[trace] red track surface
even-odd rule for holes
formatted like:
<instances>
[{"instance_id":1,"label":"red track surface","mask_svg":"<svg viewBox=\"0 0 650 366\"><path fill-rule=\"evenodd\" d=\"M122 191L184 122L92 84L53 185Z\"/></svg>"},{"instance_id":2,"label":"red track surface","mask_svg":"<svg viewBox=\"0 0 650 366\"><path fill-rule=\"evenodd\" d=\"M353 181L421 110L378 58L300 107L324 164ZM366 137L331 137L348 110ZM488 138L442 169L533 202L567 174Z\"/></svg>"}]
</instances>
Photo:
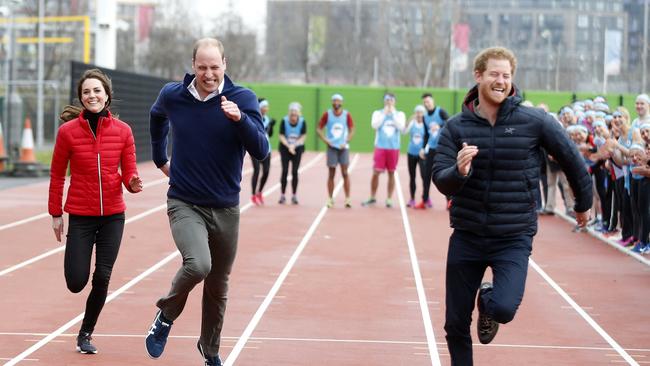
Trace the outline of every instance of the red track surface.
<instances>
[{"instance_id":1,"label":"red track surface","mask_svg":"<svg viewBox=\"0 0 650 366\"><path fill-rule=\"evenodd\" d=\"M384 208L386 177L381 176L377 207L363 209L359 203L368 196L372 156L360 155L351 173L354 208L344 210L341 191L335 209L325 210L325 157L310 152L303 159L299 190L300 206L278 206L279 163L274 160L266 190L270 190L265 207L249 207L250 175L245 176L242 185L242 213L239 248L232 279L221 354L228 364L245 365L449 365L449 358L444 341L444 276L449 230L443 196L433 192L435 209L426 211L406 210L414 250L411 254L397 194L392 209ZM52 234L49 217L42 215L25 224L8 225L46 212L47 184L43 183L0 191L0 363L46 365L201 365L195 346L200 324L200 288L193 292L183 315L175 322L165 354L157 361L147 359L142 343L155 311L154 302L169 289L171 278L181 263L178 256L159 264L175 251L164 208L147 212L165 203L166 184L151 163L138 167L147 186L140 195L127 194L128 222L110 288L120 292L105 306L93 338L101 353L83 356L74 351L76 333L80 324L71 321L81 314L90 285L80 295L67 292L63 276L63 250ZM601 328L602 335L531 265L523 303L513 323L502 326L493 344L474 347L476 365L596 365L650 363L649 267L585 234L572 233L568 224L557 217L542 217L531 259ZM408 177L402 160L399 175L403 196L407 196ZM19 267L15 266L51 250L51 254ZM427 339L426 325L431 324L434 338ZM420 306L426 300L430 323ZM627 353L635 360L628 362L620 355ZM159 268L140 275L158 263ZM417 291L420 279L424 290Z\"/></svg>"}]
</instances>

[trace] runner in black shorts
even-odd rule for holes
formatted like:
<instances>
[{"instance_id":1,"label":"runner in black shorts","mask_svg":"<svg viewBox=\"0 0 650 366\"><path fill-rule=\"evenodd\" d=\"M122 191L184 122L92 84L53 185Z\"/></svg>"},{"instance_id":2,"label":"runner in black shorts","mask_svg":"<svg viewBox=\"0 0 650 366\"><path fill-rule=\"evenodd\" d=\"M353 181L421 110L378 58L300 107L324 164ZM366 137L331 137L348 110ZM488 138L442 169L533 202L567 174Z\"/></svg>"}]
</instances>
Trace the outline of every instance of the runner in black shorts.
<instances>
[{"instance_id":1,"label":"runner in black shorts","mask_svg":"<svg viewBox=\"0 0 650 366\"><path fill-rule=\"evenodd\" d=\"M320 120L317 132L319 136L327 145L327 164L329 171L327 186L328 192L328 197L327 206L331 209L334 205L333 193L334 189L334 179L337 165L341 165L341 173L344 181L345 207L351 208L350 189L350 182L348 174L349 156L349 143L354 133L354 125L350 113L342 108L343 97L339 94L332 95L332 108L324 112Z\"/></svg>"}]
</instances>

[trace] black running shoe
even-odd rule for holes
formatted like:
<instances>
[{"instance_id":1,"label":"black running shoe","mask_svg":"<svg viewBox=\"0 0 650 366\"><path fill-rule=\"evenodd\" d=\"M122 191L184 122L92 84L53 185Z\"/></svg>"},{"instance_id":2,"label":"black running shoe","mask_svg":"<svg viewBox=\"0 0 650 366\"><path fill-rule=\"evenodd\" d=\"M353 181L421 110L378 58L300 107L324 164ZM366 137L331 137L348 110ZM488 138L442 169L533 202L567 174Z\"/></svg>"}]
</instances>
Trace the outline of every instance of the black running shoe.
<instances>
[{"instance_id":1,"label":"black running shoe","mask_svg":"<svg viewBox=\"0 0 650 366\"><path fill-rule=\"evenodd\" d=\"M207 366L222 366L222 364L221 360L218 355L212 357L205 354L202 347L199 340L198 342L197 340L197 347L204 361L204 365Z\"/></svg>"},{"instance_id":2,"label":"black running shoe","mask_svg":"<svg viewBox=\"0 0 650 366\"><path fill-rule=\"evenodd\" d=\"M85 354L97 354L97 349L91 342L92 338L90 333L80 332L77 338L77 346L76 348L78 352Z\"/></svg>"},{"instance_id":3,"label":"black running shoe","mask_svg":"<svg viewBox=\"0 0 650 366\"><path fill-rule=\"evenodd\" d=\"M500 324L495 321L489 316L482 311L481 295L492 290L492 283L486 282L481 285L477 300L477 305L479 312L479 316L477 324L477 330L479 341L483 344L489 344L493 340L497 333Z\"/></svg>"}]
</instances>

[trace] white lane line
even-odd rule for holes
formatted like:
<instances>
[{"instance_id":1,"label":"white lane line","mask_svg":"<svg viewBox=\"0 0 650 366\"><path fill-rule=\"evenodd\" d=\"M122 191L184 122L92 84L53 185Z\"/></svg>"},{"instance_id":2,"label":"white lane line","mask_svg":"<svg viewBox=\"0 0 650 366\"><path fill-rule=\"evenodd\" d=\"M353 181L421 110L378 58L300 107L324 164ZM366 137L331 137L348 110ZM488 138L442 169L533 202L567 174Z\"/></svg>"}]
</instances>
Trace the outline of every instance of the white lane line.
<instances>
[{"instance_id":1,"label":"white lane line","mask_svg":"<svg viewBox=\"0 0 650 366\"><path fill-rule=\"evenodd\" d=\"M323 338L281 337L250 337L249 343L260 343L264 341L293 342L337 343L382 344L410 345L417 346L427 346L427 341L410 341L383 339L377 339L373 340L365 339L345 339ZM546 345L524 344L505 344L491 343L487 345L478 343L473 346L481 347L535 349L562 350L610 351L612 347L576 346ZM92 337L101 338L144 338L147 334L116 334L94 333ZM0 336L33 337L41 337L46 336L50 333L26 332L0 332ZM200 336L196 334L194 335L170 335L169 338L178 339L188 339L195 340ZM627 351L632 352L650 353L650 348L628 348ZM223 342L233 342L239 339L239 337L229 336L221 336ZM58 337L76 337L78 333L63 333ZM619 354L608 354L605 356L619 357ZM446 346L446 342L437 342L438 345ZM423 347L420 349L429 349Z\"/></svg>"},{"instance_id":2,"label":"white lane line","mask_svg":"<svg viewBox=\"0 0 650 366\"><path fill-rule=\"evenodd\" d=\"M585 311L540 267L537 264L532 258L529 258L529 263L546 281L565 301L571 305L574 309L598 334L630 365L634 365L638 366L638 364L612 337Z\"/></svg>"},{"instance_id":3,"label":"white lane line","mask_svg":"<svg viewBox=\"0 0 650 366\"><path fill-rule=\"evenodd\" d=\"M395 171L395 180L397 195L407 242L412 269L416 286L421 313L424 326L432 365L437 366L441 366L440 356L437 347L431 319L418 260L409 219L406 210L406 206L398 173Z\"/></svg>"},{"instance_id":4,"label":"white lane line","mask_svg":"<svg viewBox=\"0 0 650 366\"><path fill-rule=\"evenodd\" d=\"M10 273L39 261L57 253L64 251L66 245L62 245L46 252L0 271L0 277L4 276ZM130 218L125 221L125 225L139 220L143 218L166 208L166 203L145 211Z\"/></svg>"},{"instance_id":5,"label":"white lane line","mask_svg":"<svg viewBox=\"0 0 650 366\"><path fill-rule=\"evenodd\" d=\"M44 218L51 216L46 212L37 215L20 220L7 224L0 226L0 231L1 231L15 227ZM143 188L154 186L168 181L168 178L164 178L149 182L144 184Z\"/></svg>"},{"instance_id":6,"label":"white lane line","mask_svg":"<svg viewBox=\"0 0 650 366\"><path fill-rule=\"evenodd\" d=\"M250 337L248 343L277 342L295 342L318 343L339 343L364 344L411 345L418 349L428 349L428 345L427 341L411 341L383 339L345 339L323 338L281 337ZM576 346L546 345L526 344L499 344L491 343L487 345L477 343L473 345L477 347L502 348L528 349L563 350L606 351L611 351L612 347ZM94 333L92 337L99 338L133 338L140 339L144 338L147 334L114 334ZM50 333L0 332L0 336L10 336L23 337L27 336L40 337L46 336ZM184 339L196 340L200 335L170 335L168 338L186 340ZM631 348L626 350L630 352L646 353L650 353L650 349ZM234 342L240 338L229 336L222 336L222 342ZM58 336L72 338L77 336L77 333L63 333ZM605 356L614 357L619 357L619 354L608 354ZM437 345L445 346L446 342L437 342ZM639 357L648 357L643 355L639 355ZM427 347L416 347L414 346L427 346Z\"/></svg>"},{"instance_id":7,"label":"white lane line","mask_svg":"<svg viewBox=\"0 0 650 366\"><path fill-rule=\"evenodd\" d=\"M225 361L223 366L232 366L240 354L264 314L278 292L287 276L292 269L328 210L327 206L323 206L319 213L306 233L292 255L263 301L255 313ZM338 182L332 196L336 197L344 185L342 180ZM349 168L349 172L352 172L359 158L359 154L356 154Z\"/></svg>"},{"instance_id":8,"label":"white lane line","mask_svg":"<svg viewBox=\"0 0 650 366\"><path fill-rule=\"evenodd\" d=\"M615 239L606 237L601 233L590 227L586 229L590 235L602 241L617 250L623 253L632 257L640 262L645 265L650 266L650 259L649 259L642 255L631 251L631 248L624 247L617 243ZM573 225L577 224L576 223L575 219L574 219L558 209L555 210L555 215L562 218L567 221Z\"/></svg>"},{"instance_id":9,"label":"white lane line","mask_svg":"<svg viewBox=\"0 0 650 366\"><path fill-rule=\"evenodd\" d=\"M8 224L2 225L0 225L0 231L1 231L18 226L34 221L50 216L49 215L46 211L46 213L42 213L31 217L16 221Z\"/></svg>"},{"instance_id":10,"label":"white lane line","mask_svg":"<svg viewBox=\"0 0 650 366\"><path fill-rule=\"evenodd\" d=\"M7 362L4 366L13 366L35 352L60 335L77 323L83 319L84 313L83 312L53 332L49 334L27 349ZM109 303L123 292L130 288L173 259L178 255L178 251L172 253L133 279L113 293L108 296L105 303Z\"/></svg>"},{"instance_id":11,"label":"white lane line","mask_svg":"<svg viewBox=\"0 0 650 366\"><path fill-rule=\"evenodd\" d=\"M27 359L23 359L23 361L39 361L39 359L25 358ZM6 358L0 357L0 361L5 361L10 360L10 358Z\"/></svg>"},{"instance_id":12,"label":"white lane line","mask_svg":"<svg viewBox=\"0 0 650 366\"><path fill-rule=\"evenodd\" d=\"M18 226L50 216L49 213L45 212L37 215L16 221L8 224L0 225L0 231L1 231ZM143 184L143 188L147 188L168 182L168 178L164 177L153 181L148 182ZM251 167L242 172L242 176L249 174L253 171ZM277 156L270 161L273 163L277 162L281 157Z\"/></svg>"},{"instance_id":13,"label":"white lane line","mask_svg":"<svg viewBox=\"0 0 650 366\"><path fill-rule=\"evenodd\" d=\"M7 362L4 366L12 366L23 360L44 346L52 340L60 335L77 323L83 319L84 313L82 313L53 332L47 335L41 340ZM105 302L106 304L116 298L160 268L179 255L179 251L175 251L149 268L136 277L131 280L108 296ZM305 168L305 170L309 168L322 158L323 154L319 153ZM250 202L241 208L240 212L243 213L249 209L253 204ZM269 193L280 188L280 184L277 183L265 193Z\"/></svg>"},{"instance_id":14,"label":"white lane line","mask_svg":"<svg viewBox=\"0 0 650 366\"><path fill-rule=\"evenodd\" d=\"M0 277L32 264L62 251L66 248L64 244L39 255L12 266L0 271ZM138 214L125 220L125 225L139 220L143 218L166 208L166 203L165 203ZM168 181L167 177L148 183L151 186L163 183ZM241 176L244 176L252 172L252 168L244 171ZM272 159L272 162L279 160L279 157ZM46 212L44 215L49 216Z\"/></svg>"}]
</instances>

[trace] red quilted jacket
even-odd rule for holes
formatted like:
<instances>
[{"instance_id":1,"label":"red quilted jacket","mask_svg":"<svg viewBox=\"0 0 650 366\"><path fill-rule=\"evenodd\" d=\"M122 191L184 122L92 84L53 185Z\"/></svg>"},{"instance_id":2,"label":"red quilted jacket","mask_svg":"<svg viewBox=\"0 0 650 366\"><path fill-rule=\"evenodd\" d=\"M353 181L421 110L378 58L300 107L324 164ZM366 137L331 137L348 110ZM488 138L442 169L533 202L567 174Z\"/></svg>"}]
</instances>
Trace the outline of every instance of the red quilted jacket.
<instances>
[{"instance_id":1,"label":"red quilted jacket","mask_svg":"<svg viewBox=\"0 0 650 366\"><path fill-rule=\"evenodd\" d=\"M64 210L71 214L89 216L103 216L124 212L126 208L122 193L122 184L130 191L128 183L132 176L137 175L135 145L131 129L125 122L113 117L109 112L107 117L100 117L95 138L88 122L83 116L83 111L80 116L61 125L58 131L51 166L48 209L51 216L62 216L62 198L68 162L70 163L71 179Z\"/></svg>"}]
</instances>

